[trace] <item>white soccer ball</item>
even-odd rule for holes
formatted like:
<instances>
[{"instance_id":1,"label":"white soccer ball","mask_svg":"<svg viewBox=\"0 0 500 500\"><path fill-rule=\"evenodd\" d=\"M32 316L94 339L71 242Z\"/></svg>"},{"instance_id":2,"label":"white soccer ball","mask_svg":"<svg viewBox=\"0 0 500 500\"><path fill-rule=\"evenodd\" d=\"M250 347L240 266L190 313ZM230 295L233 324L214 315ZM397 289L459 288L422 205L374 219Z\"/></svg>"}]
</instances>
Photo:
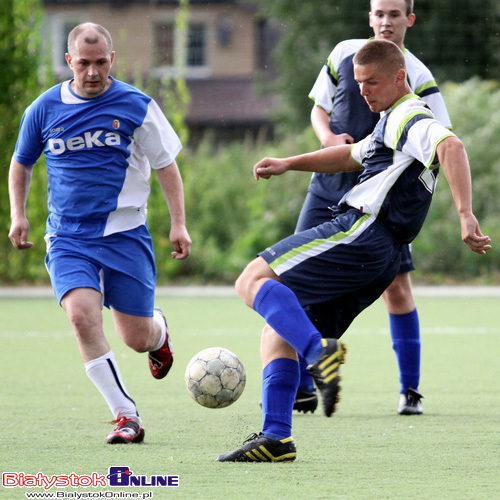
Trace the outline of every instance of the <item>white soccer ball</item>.
<instances>
[{"instance_id":1,"label":"white soccer ball","mask_svg":"<svg viewBox=\"0 0 500 500\"><path fill-rule=\"evenodd\" d=\"M202 350L193 357L188 364L185 373L185 382L190 395L199 404L208 408L221 408L229 406L240 397L244 389L246 381L246 375L245 370L240 360L233 352L221 347L213 347Z\"/></svg>"}]
</instances>

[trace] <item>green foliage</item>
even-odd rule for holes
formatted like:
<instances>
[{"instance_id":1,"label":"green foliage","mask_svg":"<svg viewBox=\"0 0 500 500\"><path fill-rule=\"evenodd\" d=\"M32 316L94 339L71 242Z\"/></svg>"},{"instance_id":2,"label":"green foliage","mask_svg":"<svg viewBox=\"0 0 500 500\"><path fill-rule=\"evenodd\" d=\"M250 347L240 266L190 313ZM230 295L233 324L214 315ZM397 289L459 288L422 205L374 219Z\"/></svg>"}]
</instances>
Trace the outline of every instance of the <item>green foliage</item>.
<instances>
[{"instance_id":1,"label":"green foliage","mask_svg":"<svg viewBox=\"0 0 500 500\"><path fill-rule=\"evenodd\" d=\"M278 113L279 123L293 129L299 129L308 125L312 103L307 97L320 70L334 46L342 40L356 38L367 38L374 35L368 21L369 1L355 2L344 0L329 3L322 0L253 0L260 6L262 14L282 28L282 38L274 53L279 76L269 85L269 91L281 95L282 105ZM416 24L407 31L405 45L427 64L440 83L448 80L462 81L475 76L483 78L498 78L500 74L499 46L500 42L500 8L496 0L419 0L415 2Z\"/></svg>"},{"instance_id":2,"label":"green foliage","mask_svg":"<svg viewBox=\"0 0 500 500\"><path fill-rule=\"evenodd\" d=\"M429 281L476 279L493 283L498 282L500 275L500 254L495 249L500 237L500 217L498 213L498 194L500 190L500 143L498 139L500 132L500 118L490 110L500 109L500 89L497 83L473 78L461 84L448 83L441 88L450 113L455 132L464 143L468 153L473 181L473 207L483 232L492 238L494 248L485 257L471 253L465 245L460 243L460 224L451 193L443 172L441 175L433 202L423 230L413 244L414 259L417 267L415 274L417 278Z\"/></svg>"},{"instance_id":3,"label":"green foliage","mask_svg":"<svg viewBox=\"0 0 500 500\"><path fill-rule=\"evenodd\" d=\"M256 182L252 175L252 165L264 156L283 157L316 149L317 142L310 126L301 134L290 134L271 143L248 140L216 148L208 135L196 151L186 150L178 160L184 182L188 229L193 241L193 254L182 263L171 258L171 246L168 239L169 215L159 184L153 173L152 192L149 203L149 225L155 246L159 284L174 281L203 283L214 282L231 283L258 251L292 233L309 181L309 174L290 172L278 178ZM471 79L459 85L451 83L441 87L457 134L467 146L473 176L474 208L484 233L492 237L494 248L486 257L474 254L461 242L459 221L446 179L441 175L428 218L421 233L412 245L416 267L414 280L426 282L470 282L497 283L500 277L500 254L495 249L500 237L500 219L497 200L500 189L500 177L496 174L500 169L500 120L491 110L500 109L500 90L494 82ZM32 226L31 239L38 245L28 252L8 251L1 280L5 283L22 282L48 282L48 277L42 264L44 256L43 234L46 211L46 177L43 159L34 168L34 177L28 202L28 216Z\"/></svg>"},{"instance_id":4,"label":"green foliage","mask_svg":"<svg viewBox=\"0 0 500 500\"><path fill-rule=\"evenodd\" d=\"M334 2L326 2L322 0L310 0L306 2L301 0L254 0L260 6L262 15L269 19L281 28L281 37L273 57L278 68L278 77L270 82L268 87L270 92L279 94L282 100L282 105L277 113L277 121L286 128L301 129L309 124L309 115L312 103L307 97L320 70L334 46L342 40L352 38L367 38L373 34L368 24L368 0L354 4L349 0L338 0Z\"/></svg>"},{"instance_id":5,"label":"green foliage","mask_svg":"<svg viewBox=\"0 0 500 500\"><path fill-rule=\"evenodd\" d=\"M0 4L0 66L2 70L0 77L0 232L0 251L4 257L0 262L0 281L10 282L32 274L32 257L13 250L7 237L10 225L7 181L10 162L13 153L19 125L23 111L38 94L40 87L38 79L39 75L40 56L39 51L40 44L39 29L41 18L40 2L36 0L3 0ZM36 205L32 207L32 220L38 224L36 214L40 209L43 213L45 202L40 206ZM45 217L41 213L41 222Z\"/></svg>"},{"instance_id":6,"label":"green foliage","mask_svg":"<svg viewBox=\"0 0 500 500\"><path fill-rule=\"evenodd\" d=\"M499 6L496 0L434 0L417 0L415 3L416 25L407 31L406 45L431 68L438 81L452 80L461 81L476 76L483 78L494 78L500 76L499 60L495 54L498 48L499 38Z\"/></svg>"},{"instance_id":7,"label":"green foliage","mask_svg":"<svg viewBox=\"0 0 500 500\"><path fill-rule=\"evenodd\" d=\"M309 181L309 175L291 173L279 179L255 181L253 177L252 166L264 156L286 156L314 149L317 144L310 131L304 135L287 139L275 145L267 144L256 144L249 140L242 143L233 143L219 149L214 149L208 136L196 151L186 155L180 164L184 182L188 230L193 241L192 255L182 263L174 262L170 257L170 244L163 234L154 238L160 281L174 272L186 279L205 282L231 282L254 256L269 245L292 233ZM150 200L150 207L162 206L159 190L155 189ZM153 213L157 208L150 208L150 221ZM151 222L151 231L156 230Z\"/></svg>"}]
</instances>

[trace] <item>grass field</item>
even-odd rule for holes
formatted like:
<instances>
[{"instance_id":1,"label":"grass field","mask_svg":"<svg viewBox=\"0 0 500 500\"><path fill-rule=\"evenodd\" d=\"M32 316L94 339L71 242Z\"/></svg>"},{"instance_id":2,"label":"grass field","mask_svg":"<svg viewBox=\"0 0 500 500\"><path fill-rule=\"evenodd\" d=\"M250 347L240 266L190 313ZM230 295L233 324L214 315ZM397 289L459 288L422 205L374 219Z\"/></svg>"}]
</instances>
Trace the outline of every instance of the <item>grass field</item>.
<instances>
[{"instance_id":1,"label":"grass field","mask_svg":"<svg viewBox=\"0 0 500 500\"><path fill-rule=\"evenodd\" d=\"M0 471L51 475L96 473L106 475L110 466L128 466L138 476L179 474L179 488L114 488L127 494L152 492L155 499L320 499L377 500L381 499L492 500L500 498L500 362L500 310L498 297L418 297L423 342L421 391L426 395L424 416L406 417L396 415L399 384L395 358L391 348L386 312L380 300L358 318L344 338L349 347L346 365L342 365L342 400L334 417L327 419L320 413L295 416L293 433L299 453L295 463L275 464L235 464L214 462L219 454L239 446L246 436L261 429L259 335L263 320L233 297L159 297L157 304L166 311L176 350L176 361L167 379L158 382L150 376L145 357L128 350L115 336L108 311L104 311L108 338L119 362L128 389L138 406L147 432L144 445L109 446L103 441L112 426L100 423L112 419L107 406L87 379L66 317L53 298L0 299L0 407L2 427L0 434ZM198 350L218 344L238 353L247 370L247 386L240 400L227 409L213 410L202 408L189 398L183 380L185 365ZM25 493L42 489L0 488L0 499L25 499ZM103 491L98 489L64 489L69 494ZM62 494L63 489L52 488L51 492Z\"/></svg>"}]
</instances>

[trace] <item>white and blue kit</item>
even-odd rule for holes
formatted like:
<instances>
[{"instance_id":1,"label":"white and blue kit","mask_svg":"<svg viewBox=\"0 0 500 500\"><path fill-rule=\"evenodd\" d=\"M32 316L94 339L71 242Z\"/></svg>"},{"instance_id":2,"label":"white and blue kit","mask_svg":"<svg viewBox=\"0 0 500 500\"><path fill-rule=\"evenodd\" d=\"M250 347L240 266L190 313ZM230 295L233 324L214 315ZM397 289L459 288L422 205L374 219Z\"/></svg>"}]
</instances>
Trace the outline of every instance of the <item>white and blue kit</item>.
<instances>
[{"instance_id":1,"label":"white and blue kit","mask_svg":"<svg viewBox=\"0 0 500 500\"><path fill-rule=\"evenodd\" d=\"M91 286L104 293L104 304L126 313L148 316L152 315L155 268L153 250L147 226L147 201L150 191L149 181L151 170L163 168L171 164L182 147L178 137L154 100L139 90L114 78L109 87L102 95L88 99L75 95L68 80L46 91L27 108L23 117L14 156L22 165L34 165L43 152L46 159L49 186L46 237L48 249L46 261L58 301L73 287ZM148 298L143 305L137 296L137 305L133 306L119 296L136 292L144 286L148 289L141 292Z\"/></svg>"},{"instance_id":2,"label":"white and blue kit","mask_svg":"<svg viewBox=\"0 0 500 500\"><path fill-rule=\"evenodd\" d=\"M339 202L336 215L327 222L288 237L260 254L284 283L295 293L303 307L315 304L329 304L330 336L339 338L357 314L378 298L399 272L402 245L410 243L421 229L429 208L437 178L438 167L436 149L441 141L454 134L437 121L428 107L418 96L411 94L405 96L382 115L372 134L352 146L352 157L363 166L358 182Z\"/></svg>"},{"instance_id":3,"label":"white and blue kit","mask_svg":"<svg viewBox=\"0 0 500 500\"><path fill-rule=\"evenodd\" d=\"M353 39L341 42L333 49L321 71L309 95L316 105L325 110L330 116L330 128L334 134L349 133L357 143L372 132L380 116L370 110L364 99L360 94L358 85L354 78L353 59L355 53L368 41L364 39ZM345 193L357 183L359 172L347 172L346 173L330 174L314 173L297 224L297 233L329 220L331 214L328 207L337 204ZM451 128L451 122L444 101L430 70L408 50L404 49L408 83L411 89L428 104L437 120L447 128ZM406 272L414 269L409 248L404 248L401 272Z\"/></svg>"},{"instance_id":4,"label":"white and blue kit","mask_svg":"<svg viewBox=\"0 0 500 500\"><path fill-rule=\"evenodd\" d=\"M372 112L361 95L354 77L353 62L354 54L368 41L364 39L354 39L341 42L334 48L320 72L309 96L314 102L315 106L319 106L330 115L330 128L334 134L347 133L352 136L355 142L359 142L372 132L381 115ZM405 47L403 51L405 58L408 83L413 92L420 97L428 104L437 120L447 128L451 128L451 122L444 102L431 71ZM338 203L340 199L357 181L357 173L324 174L314 173L309 191L317 196L325 199L330 205Z\"/></svg>"}]
</instances>

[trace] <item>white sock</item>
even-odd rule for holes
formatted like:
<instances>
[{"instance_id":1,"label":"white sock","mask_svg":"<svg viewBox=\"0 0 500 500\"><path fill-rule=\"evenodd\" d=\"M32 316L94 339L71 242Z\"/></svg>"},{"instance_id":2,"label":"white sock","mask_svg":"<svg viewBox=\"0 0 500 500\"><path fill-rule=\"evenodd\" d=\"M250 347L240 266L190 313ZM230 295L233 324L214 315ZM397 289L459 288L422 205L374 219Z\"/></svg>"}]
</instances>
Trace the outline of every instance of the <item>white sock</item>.
<instances>
[{"instance_id":1,"label":"white sock","mask_svg":"<svg viewBox=\"0 0 500 500\"><path fill-rule=\"evenodd\" d=\"M106 354L84 364L88 376L100 392L106 401L115 419L119 416L118 415L140 420L135 403L128 394L120 373L114 354L111 351Z\"/></svg>"},{"instance_id":2,"label":"white sock","mask_svg":"<svg viewBox=\"0 0 500 500\"><path fill-rule=\"evenodd\" d=\"M162 315L159 311L155 310L154 309L153 315L153 319L160 327L161 335L160 333L160 338L157 344L151 351L153 352L161 348L164 344L166 339L167 329L165 323L165 321Z\"/></svg>"}]
</instances>

